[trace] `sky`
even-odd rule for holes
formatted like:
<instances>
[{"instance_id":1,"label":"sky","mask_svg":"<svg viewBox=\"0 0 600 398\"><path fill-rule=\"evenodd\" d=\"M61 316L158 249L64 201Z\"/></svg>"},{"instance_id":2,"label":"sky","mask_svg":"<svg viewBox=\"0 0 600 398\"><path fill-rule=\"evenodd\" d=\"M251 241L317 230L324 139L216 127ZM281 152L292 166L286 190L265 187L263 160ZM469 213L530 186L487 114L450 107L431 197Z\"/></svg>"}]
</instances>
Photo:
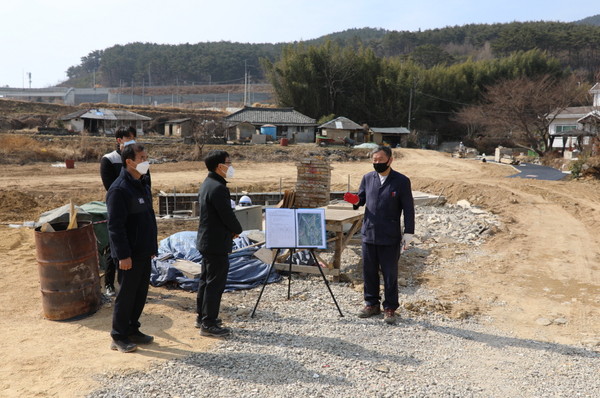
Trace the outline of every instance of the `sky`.
<instances>
[{"instance_id":1,"label":"sky","mask_svg":"<svg viewBox=\"0 0 600 398\"><path fill-rule=\"evenodd\" d=\"M551 21L570 22L600 14L600 7L596 0L398 0L190 0L104 0L96 2L87 2L79 0L2 0L0 6L0 87L39 88L52 86L67 79L66 71L71 66L79 65L82 58L93 51L134 42L173 44L224 41L251 43L273 43L306 40L349 29L367 27L401 31L414 31L481 23L502 23L534 21Z\"/></svg>"}]
</instances>

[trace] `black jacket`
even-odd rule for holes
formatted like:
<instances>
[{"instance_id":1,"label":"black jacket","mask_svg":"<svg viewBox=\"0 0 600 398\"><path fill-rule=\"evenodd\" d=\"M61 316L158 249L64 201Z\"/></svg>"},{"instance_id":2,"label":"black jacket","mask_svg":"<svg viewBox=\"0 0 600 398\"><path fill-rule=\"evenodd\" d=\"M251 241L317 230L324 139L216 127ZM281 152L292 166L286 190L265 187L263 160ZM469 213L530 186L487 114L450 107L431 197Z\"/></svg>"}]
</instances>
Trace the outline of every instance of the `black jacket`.
<instances>
[{"instance_id":1,"label":"black jacket","mask_svg":"<svg viewBox=\"0 0 600 398\"><path fill-rule=\"evenodd\" d=\"M121 153L119 150L116 150L106 154L101 158L100 167L100 174L104 187L108 191L113 182L118 178L123 168ZM141 178L146 182L148 186L151 186L151 181L150 172L149 172Z\"/></svg>"},{"instance_id":2,"label":"black jacket","mask_svg":"<svg viewBox=\"0 0 600 398\"><path fill-rule=\"evenodd\" d=\"M366 204L363 223L361 230L364 243L380 245L400 245L402 235L400 221L404 212L404 233L414 234L415 218L414 204L411 187L410 179L401 173L392 170L382 185L378 174L375 170L363 176L358 193L360 199L355 208Z\"/></svg>"},{"instance_id":3,"label":"black jacket","mask_svg":"<svg viewBox=\"0 0 600 398\"><path fill-rule=\"evenodd\" d=\"M215 172L210 172L200 187L198 198L200 210L200 216L196 246L201 253L216 254L226 254L231 252L233 236L242 233L242 228L231 207L230 191L226 186L226 180Z\"/></svg>"},{"instance_id":4,"label":"black jacket","mask_svg":"<svg viewBox=\"0 0 600 398\"><path fill-rule=\"evenodd\" d=\"M111 186L106 195L106 200L108 215L108 226L109 238L112 256L120 260L128 258L143 258L156 255L158 251L157 238L157 227L155 215L152 205L151 191L146 181L134 179L126 168L122 168L119 176Z\"/></svg>"}]
</instances>

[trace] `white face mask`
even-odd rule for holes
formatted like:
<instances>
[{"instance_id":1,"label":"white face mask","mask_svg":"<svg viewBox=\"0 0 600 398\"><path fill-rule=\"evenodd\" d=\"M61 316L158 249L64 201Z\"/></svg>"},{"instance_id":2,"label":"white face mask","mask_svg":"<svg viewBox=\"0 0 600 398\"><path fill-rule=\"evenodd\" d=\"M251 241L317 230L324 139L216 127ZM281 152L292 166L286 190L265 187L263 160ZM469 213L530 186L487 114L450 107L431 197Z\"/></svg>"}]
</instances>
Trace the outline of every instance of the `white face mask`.
<instances>
[{"instance_id":1,"label":"white face mask","mask_svg":"<svg viewBox=\"0 0 600 398\"><path fill-rule=\"evenodd\" d=\"M226 173L226 178L233 178L234 176L235 171L233 167L234 166L229 166Z\"/></svg>"},{"instance_id":2,"label":"white face mask","mask_svg":"<svg viewBox=\"0 0 600 398\"><path fill-rule=\"evenodd\" d=\"M137 142L134 140L130 140L128 141L127 141L123 143L123 147L125 147L129 145L135 144Z\"/></svg>"},{"instance_id":3,"label":"white face mask","mask_svg":"<svg viewBox=\"0 0 600 398\"><path fill-rule=\"evenodd\" d=\"M147 161L139 163L136 167L136 169L140 174L144 175L148 172L149 168L149 162Z\"/></svg>"}]
</instances>

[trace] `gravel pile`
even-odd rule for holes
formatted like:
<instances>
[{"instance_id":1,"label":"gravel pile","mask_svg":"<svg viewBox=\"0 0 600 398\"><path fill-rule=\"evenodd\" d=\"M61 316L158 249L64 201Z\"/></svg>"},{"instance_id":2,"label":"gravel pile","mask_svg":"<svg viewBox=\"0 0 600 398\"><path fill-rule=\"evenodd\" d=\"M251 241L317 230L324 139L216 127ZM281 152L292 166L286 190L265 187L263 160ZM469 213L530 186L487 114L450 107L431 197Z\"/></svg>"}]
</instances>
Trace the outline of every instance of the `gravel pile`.
<instances>
[{"instance_id":1,"label":"gravel pile","mask_svg":"<svg viewBox=\"0 0 600 398\"><path fill-rule=\"evenodd\" d=\"M340 316L323 280L318 276L293 275L291 285L292 297L287 301L288 279L267 286L254 318L249 317L258 296L258 289L229 293L235 306L225 306L222 310L232 321L233 335L221 341L210 351L167 362L148 371L125 375L109 375L101 381L103 387L91 393L90 397L398 397L600 397L600 354L583 346L570 346L516 338L474 319L452 320L435 311L414 312L400 311L401 320L394 326L384 324L382 316L361 320L354 315L362 305L361 288L350 283L330 283L344 316ZM418 207L418 246L406 252L407 261L422 259L430 245L460 243L475 247L499 224L493 216L468 206ZM400 293L401 303L434 300L432 293L416 286L408 277ZM454 236L449 231L447 243L435 242L440 239L439 228L445 228L450 221L460 233ZM360 248L346 251L343 262L347 265L359 260ZM421 266L427 266L427 261L421 261ZM190 326L190 333L198 332Z\"/></svg>"}]
</instances>

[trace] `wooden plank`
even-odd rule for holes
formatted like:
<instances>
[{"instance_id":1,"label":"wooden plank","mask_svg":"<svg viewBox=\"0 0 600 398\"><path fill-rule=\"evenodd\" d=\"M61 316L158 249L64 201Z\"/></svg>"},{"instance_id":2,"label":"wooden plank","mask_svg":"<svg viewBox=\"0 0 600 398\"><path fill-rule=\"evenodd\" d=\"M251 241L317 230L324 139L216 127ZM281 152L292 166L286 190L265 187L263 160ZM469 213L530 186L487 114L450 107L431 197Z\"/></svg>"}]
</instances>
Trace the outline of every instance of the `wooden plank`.
<instances>
[{"instance_id":1,"label":"wooden plank","mask_svg":"<svg viewBox=\"0 0 600 398\"><path fill-rule=\"evenodd\" d=\"M178 259L173 264L173 266L182 272L187 278L195 279L199 277L201 273L201 265L197 263L188 260Z\"/></svg>"},{"instance_id":2,"label":"wooden plank","mask_svg":"<svg viewBox=\"0 0 600 398\"><path fill-rule=\"evenodd\" d=\"M298 272L314 274L320 274L319 270L316 266L302 265L292 264L292 272ZM325 275L336 276L340 276L340 269L335 269L325 268L321 267L321 269ZM283 271L289 271L289 263L275 263L274 266L276 270Z\"/></svg>"}]
</instances>

